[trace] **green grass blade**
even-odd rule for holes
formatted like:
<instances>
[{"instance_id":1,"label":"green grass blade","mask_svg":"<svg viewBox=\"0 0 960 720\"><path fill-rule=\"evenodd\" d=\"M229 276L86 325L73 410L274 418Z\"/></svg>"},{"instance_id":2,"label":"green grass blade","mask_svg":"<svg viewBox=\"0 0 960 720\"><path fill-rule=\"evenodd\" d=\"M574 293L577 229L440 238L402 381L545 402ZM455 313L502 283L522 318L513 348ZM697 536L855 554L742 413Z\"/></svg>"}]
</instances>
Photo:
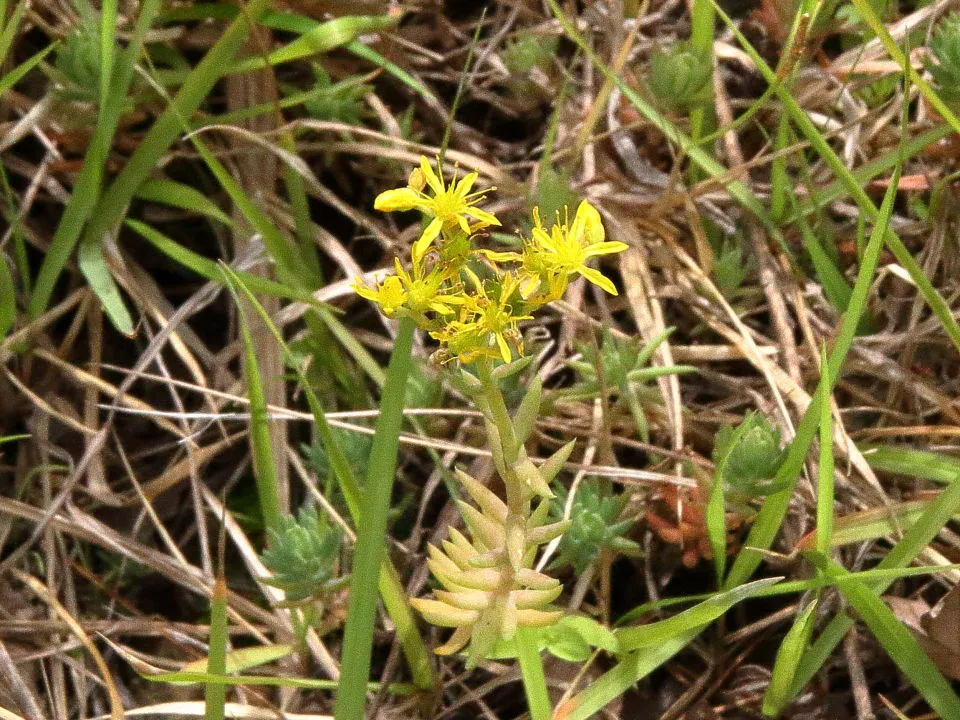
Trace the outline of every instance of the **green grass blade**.
<instances>
[{"instance_id":1,"label":"green grass blade","mask_svg":"<svg viewBox=\"0 0 960 720\"><path fill-rule=\"evenodd\" d=\"M623 653L659 645L694 628L702 628L720 617L736 604L753 596L758 592L779 582L783 578L766 578L741 585L731 590L717 594L695 606L664 620L640 626L619 629L614 632Z\"/></svg>"},{"instance_id":2,"label":"green grass blade","mask_svg":"<svg viewBox=\"0 0 960 720\"><path fill-rule=\"evenodd\" d=\"M683 153L709 176L727 178L728 172L711 154L705 151L648 103L621 77L612 72L586 41L563 11L557 0L547 0L549 6L568 36L590 60L605 77L612 80L631 104L658 130L681 149ZM775 237L779 238L780 234L761 201L741 180L726 180L723 185L727 192L756 216Z\"/></svg>"},{"instance_id":3,"label":"green grass blade","mask_svg":"<svg viewBox=\"0 0 960 720\"><path fill-rule=\"evenodd\" d=\"M769 597L818 591L848 581L855 580L870 584L876 582L890 583L903 578L942 573L954 569L960 569L960 564L911 567L896 567L861 571L840 577L830 577L818 576L803 580L785 581L760 590L755 593L754 598ZM617 626L622 626L647 614L678 605L692 603L710 599L716 594L701 594L678 597L667 598L637 606L617 620Z\"/></svg>"},{"instance_id":4,"label":"green grass blade","mask_svg":"<svg viewBox=\"0 0 960 720\"><path fill-rule=\"evenodd\" d=\"M890 657L913 684L933 710L943 718L960 718L960 699L947 680L921 647L916 639L874 590L859 582L854 581L837 585L839 590L857 612ZM846 569L817 554L811 554L812 559L823 571L834 574L846 575Z\"/></svg>"},{"instance_id":5,"label":"green grass blade","mask_svg":"<svg viewBox=\"0 0 960 720\"><path fill-rule=\"evenodd\" d=\"M114 281L109 267L100 246L92 243L81 243L78 249L77 261L80 269L90 287L101 302L104 310L111 319L116 329L128 336L133 336L135 331L132 317L127 309L117 285Z\"/></svg>"},{"instance_id":6,"label":"green grass blade","mask_svg":"<svg viewBox=\"0 0 960 720\"><path fill-rule=\"evenodd\" d=\"M14 323L16 314L16 298L14 280L10 268L4 255L0 255L0 342L4 339Z\"/></svg>"},{"instance_id":7,"label":"green grass blade","mask_svg":"<svg viewBox=\"0 0 960 720\"><path fill-rule=\"evenodd\" d=\"M826 392L831 390L839 377L843 364L866 308L867 299L883 245L883 239L888 227L896 196L897 182L892 182L884 198L881 209L863 257L847 310L843 317L839 333L823 370L828 373L829 382L821 384L815 393L797 428L796 434L788 448L786 457L773 482L786 488L766 498L746 539L744 548L737 557L723 587L730 588L746 582L764 558L759 549L769 548L780 529L805 459L818 428L822 406L826 401ZM894 180L899 179L899 165L894 174Z\"/></svg>"},{"instance_id":8,"label":"green grass blade","mask_svg":"<svg viewBox=\"0 0 960 720\"><path fill-rule=\"evenodd\" d=\"M99 253L104 237L120 223L137 188L150 174L160 158L177 136L184 118L190 118L211 90L248 36L248 18L256 20L268 4L270 0L251 0L247 6L247 11L230 25L189 75L169 106L154 122L122 170L104 192L91 215L80 242L86 249L83 254L88 270L96 267L95 253ZM116 305L107 307L112 322L123 332L132 332L132 324L126 311L118 312ZM103 289L104 295L114 301L120 296L108 273L107 278L112 287ZM54 282L63 266L50 269Z\"/></svg>"},{"instance_id":9,"label":"green grass blade","mask_svg":"<svg viewBox=\"0 0 960 720\"><path fill-rule=\"evenodd\" d=\"M877 15L873 7L865 0L851 0L852 4L856 7L860 15L875 34L889 54L892 60L898 63L903 70L909 83L918 90L942 118L953 128L954 132L960 132L960 120L926 81L921 74L914 69L910 60L892 37L883 22Z\"/></svg>"},{"instance_id":10,"label":"green grass blade","mask_svg":"<svg viewBox=\"0 0 960 720\"><path fill-rule=\"evenodd\" d=\"M282 335L268 314L237 273L225 266L224 271L229 274L271 333L278 344L288 366L294 369L305 395L315 422L315 429L327 453L331 468L342 492L355 526L359 525L362 512L362 500L359 485L352 468L336 437L332 432L321 403L300 363L290 350ZM416 623L399 575L387 556L381 564L379 579L379 590L385 606L394 625L396 634L408 663L415 685L422 690L431 690L435 683L433 667L430 661L430 655L418 631Z\"/></svg>"},{"instance_id":11,"label":"green grass blade","mask_svg":"<svg viewBox=\"0 0 960 720\"><path fill-rule=\"evenodd\" d=\"M708 538L714 557L714 562L718 586L722 586L726 568L727 542L726 507L724 481L730 458L749 428L747 424L743 423L734 432L727 447L727 452L722 456L717 464L713 483L707 505L705 516Z\"/></svg>"},{"instance_id":12,"label":"green grass blade","mask_svg":"<svg viewBox=\"0 0 960 720\"><path fill-rule=\"evenodd\" d=\"M317 25L286 45L268 54L266 58L254 56L233 64L227 72L238 73L270 67L326 52L351 42L361 35L386 30L395 25L400 17L380 16L343 16Z\"/></svg>"},{"instance_id":13,"label":"green grass blade","mask_svg":"<svg viewBox=\"0 0 960 720\"><path fill-rule=\"evenodd\" d=\"M19 65L7 72L0 80L0 96L13 87L34 68L59 44L53 43L35 54Z\"/></svg>"},{"instance_id":14,"label":"green grass blade","mask_svg":"<svg viewBox=\"0 0 960 720\"><path fill-rule=\"evenodd\" d=\"M100 61L99 94L101 107L108 102L111 87L111 80L114 70L114 57L116 42L117 0L102 0L100 14Z\"/></svg>"},{"instance_id":15,"label":"green grass blade","mask_svg":"<svg viewBox=\"0 0 960 720\"><path fill-rule=\"evenodd\" d=\"M554 718L566 720L586 720L592 718L608 704L627 691L639 681L660 667L688 645L698 635L702 628L694 628L670 639L660 645L630 654L621 660L610 670L594 681L584 690L574 696L558 707L554 714Z\"/></svg>"},{"instance_id":16,"label":"green grass blade","mask_svg":"<svg viewBox=\"0 0 960 720\"><path fill-rule=\"evenodd\" d=\"M225 273L225 277L236 302L245 361L247 388L250 411L250 435L253 460L253 466L261 513L267 529L278 527L281 519L281 505L274 462L268 410L257 358L257 348L250 332L245 308L230 275Z\"/></svg>"},{"instance_id":17,"label":"green grass blade","mask_svg":"<svg viewBox=\"0 0 960 720\"><path fill-rule=\"evenodd\" d=\"M222 567L218 572L211 600L209 638L206 672L216 675L226 674L227 636L227 588ZM205 709L204 720L221 720L225 717L226 685L216 684L206 684L204 688Z\"/></svg>"},{"instance_id":18,"label":"green grass blade","mask_svg":"<svg viewBox=\"0 0 960 720\"><path fill-rule=\"evenodd\" d=\"M338 681L315 678L291 677L268 675L233 675L179 671L151 674L141 673L140 677L147 681L176 684L191 684L202 683L206 685L283 687L317 690L335 690L339 685ZM387 685L387 692L396 695L409 695L419 691L416 686L406 683L392 683ZM369 682L368 691L377 692L383 688L383 683Z\"/></svg>"},{"instance_id":19,"label":"green grass blade","mask_svg":"<svg viewBox=\"0 0 960 720\"><path fill-rule=\"evenodd\" d=\"M785 110L801 133L842 183L861 211L870 219L878 218L879 212L866 192L790 93L778 86L777 94ZM926 303L942 325L944 330L956 347L960 350L960 327L950 307L933 285L897 234L888 227L885 234L885 242L900 264L907 272ZM726 13L717 6L717 12L729 26L743 48L751 57L767 82L772 84L777 81L776 74L750 44ZM897 58L906 61L901 52ZM863 4L863 0L855 0L859 4ZM912 72L907 64L908 73Z\"/></svg>"},{"instance_id":20,"label":"green grass blade","mask_svg":"<svg viewBox=\"0 0 960 720\"><path fill-rule=\"evenodd\" d=\"M959 459L933 452L887 445L880 446L865 446L861 448L865 458L874 469L911 476L915 478L924 479L940 483L950 483L956 479Z\"/></svg>"},{"instance_id":21,"label":"green grass blade","mask_svg":"<svg viewBox=\"0 0 960 720\"><path fill-rule=\"evenodd\" d=\"M817 550L828 558L833 534L834 492L833 419L829 398L832 385L825 348L822 348L821 368L822 368L820 392L825 400L821 404L821 412L819 432L820 448L817 494L816 526Z\"/></svg>"},{"instance_id":22,"label":"green grass blade","mask_svg":"<svg viewBox=\"0 0 960 720\"><path fill-rule=\"evenodd\" d=\"M208 280L223 284L225 281L218 262L199 255L177 243L151 226L137 220L127 219L125 224L139 234L158 250L175 262ZM311 294L292 288L288 285L241 270L232 270L251 291L266 295L314 304L316 303Z\"/></svg>"},{"instance_id":23,"label":"green grass blade","mask_svg":"<svg viewBox=\"0 0 960 720\"><path fill-rule=\"evenodd\" d=\"M385 556L385 540L387 519L397 462L398 440L401 427L406 384L412 360L411 355L414 327L414 321L406 317L400 323L387 371L363 495L353 566L341 662L341 682L336 699L334 717L338 720L363 720L365 700L377 606L377 584L380 567Z\"/></svg>"},{"instance_id":24,"label":"green grass blade","mask_svg":"<svg viewBox=\"0 0 960 720\"><path fill-rule=\"evenodd\" d=\"M204 194L189 185L162 178L145 180L137 189L135 195L138 199L179 208L184 210L214 219L229 227L233 225L232 219Z\"/></svg>"},{"instance_id":25,"label":"green grass blade","mask_svg":"<svg viewBox=\"0 0 960 720\"><path fill-rule=\"evenodd\" d=\"M829 547L839 547L847 544L867 542L898 534L915 523L934 500L935 496L924 499L896 502L888 507L877 507L855 512L834 519L832 532ZM797 546L799 550L818 549L821 553L818 531L801 539Z\"/></svg>"},{"instance_id":26,"label":"green grass blade","mask_svg":"<svg viewBox=\"0 0 960 720\"><path fill-rule=\"evenodd\" d=\"M704 57L712 59L715 27L715 14L711 0L693 0L691 11L691 28L690 43L695 52ZM690 136L693 143L699 144L704 133L716 124L715 115L712 106L699 105L691 110L689 115L690 127ZM692 173L692 179L696 180L696 173Z\"/></svg>"},{"instance_id":27,"label":"green grass blade","mask_svg":"<svg viewBox=\"0 0 960 720\"><path fill-rule=\"evenodd\" d=\"M29 6L28 3L23 2L16 4L10 18L4 23L6 16L6 9L4 6L0 12L0 27L2 27L2 32L0 32L0 62L5 61L15 38L17 37L20 24Z\"/></svg>"},{"instance_id":28,"label":"green grass blade","mask_svg":"<svg viewBox=\"0 0 960 720\"><path fill-rule=\"evenodd\" d=\"M952 458L942 457L943 466L954 466L953 479L934 501L930 503L919 519L905 531L903 537L886 555L877 566L877 570L904 568L911 563L928 544L935 538L950 519L960 511L960 461ZM823 665L854 622L848 615L842 614L834 618L817 639L800 663L792 690L795 696ZM878 596L892 583L892 579L866 583Z\"/></svg>"},{"instance_id":29,"label":"green grass blade","mask_svg":"<svg viewBox=\"0 0 960 720\"><path fill-rule=\"evenodd\" d=\"M431 100L435 98L434 94L420 81L402 68L375 51L367 45L357 40L353 40L343 45L343 49L382 68L412 90L426 99ZM197 3L185 7L169 9L163 16L163 20L177 22L214 18L224 20L233 20L238 13L234 6L212 3ZM276 12L268 11L262 15L261 24L272 29L301 34L308 33L322 24L315 19L293 12Z\"/></svg>"},{"instance_id":30,"label":"green grass blade","mask_svg":"<svg viewBox=\"0 0 960 720\"><path fill-rule=\"evenodd\" d=\"M155 19L160 7L160 0L143 0L132 39L117 61L107 102L101 105L95 132L85 155L83 164L50 245L44 257L28 306L29 317L36 318L46 310L58 279L99 199L105 162L121 116L135 66L143 47L143 38ZM102 224L97 237L101 237L119 218L119 214L115 219Z\"/></svg>"},{"instance_id":31,"label":"green grass blade","mask_svg":"<svg viewBox=\"0 0 960 720\"><path fill-rule=\"evenodd\" d=\"M804 246L813 265L815 273L823 288L824 294L833 306L840 312L846 311L852 291L838 268L810 227L805 217L798 219Z\"/></svg>"},{"instance_id":32,"label":"green grass blade","mask_svg":"<svg viewBox=\"0 0 960 720\"><path fill-rule=\"evenodd\" d=\"M762 709L765 715L773 717L779 716L789 703L792 698L790 690L800 656L809 642L813 630L817 601L810 603L796 620L785 637L776 655L769 685L764 697Z\"/></svg>"},{"instance_id":33,"label":"green grass blade","mask_svg":"<svg viewBox=\"0 0 960 720\"><path fill-rule=\"evenodd\" d=\"M784 224L795 222L799 217L816 211L834 202L847 191L846 181L835 179L823 187L813 189L809 197L785 219ZM926 148L952 135L954 131L950 124L942 123L903 141L902 156L906 159L910 159ZM851 175L859 185L864 186L877 177L893 170L899 161L898 153L883 153L878 157L851 171Z\"/></svg>"}]
</instances>

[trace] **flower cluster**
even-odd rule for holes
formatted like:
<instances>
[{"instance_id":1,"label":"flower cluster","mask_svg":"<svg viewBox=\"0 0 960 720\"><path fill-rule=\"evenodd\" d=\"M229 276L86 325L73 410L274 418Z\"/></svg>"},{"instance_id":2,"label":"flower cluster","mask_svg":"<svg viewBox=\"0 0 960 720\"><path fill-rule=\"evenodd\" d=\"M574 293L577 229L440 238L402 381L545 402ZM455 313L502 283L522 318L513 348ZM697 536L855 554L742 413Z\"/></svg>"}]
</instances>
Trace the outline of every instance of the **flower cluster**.
<instances>
[{"instance_id":1,"label":"flower cluster","mask_svg":"<svg viewBox=\"0 0 960 720\"><path fill-rule=\"evenodd\" d=\"M412 247L410 269L395 261L396 272L370 287L358 280L354 287L359 295L377 303L385 315L411 317L439 343L438 360L455 360L450 378L481 410L491 455L505 490L504 498L460 470L460 483L475 505L460 500L458 504L468 535L451 527L442 547L429 546L429 566L439 585L432 599L414 599L411 604L431 623L456 629L450 639L435 652L448 655L466 648L469 667L490 655L501 642L512 640L518 629L553 625L563 613L549 604L563 592L559 581L533 569L540 546L562 535L569 523L550 521L551 483L570 455L574 443L566 444L538 467L527 454L525 446L538 418L542 396L541 382L535 378L513 415L508 410L500 385L527 365L518 324L544 305L562 296L571 278L579 274L613 295L617 293L612 282L587 264L592 257L625 250L624 243L605 241L599 214L587 201L580 204L571 222L566 211L548 229L535 210L531 237L524 239L520 251L499 252L472 247L477 232L500 224L495 216L477 207L486 195L473 191L478 175L472 172L447 184L424 158L410 177L408 186L380 194L374 207L384 211L419 210L426 218L423 232Z\"/></svg>"},{"instance_id":2,"label":"flower cluster","mask_svg":"<svg viewBox=\"0 0 960 720\"><path fill-rule=\"evenodd\" d=\"M611 281L587 263L594 257L626 250L625 243L605 241L599 212L585 200L579 205L571 222L567 208L550 227L545 226L538 211L534 209L531 237L523 240L522 251L500 252L473 248L472 239L483 229L501 225L494 215L476 206L486 197L484 191L472 191L479 175L475 171L447 184L423 157L405 187L386 191L377 197L374 208L384 211L420 210L428 222L412 249L409 271L396 259L396 273L383 278L372 288L358 279L353 287L359 295L378 304L385 316L409 315L440 344L439 360L457 359L465 363L484 357L499 358L506 362L523 355L522 337L517 326L545 304L561 298L571 278L579 274L613 295L617 290Z\"/></svg>"}]
</instances>

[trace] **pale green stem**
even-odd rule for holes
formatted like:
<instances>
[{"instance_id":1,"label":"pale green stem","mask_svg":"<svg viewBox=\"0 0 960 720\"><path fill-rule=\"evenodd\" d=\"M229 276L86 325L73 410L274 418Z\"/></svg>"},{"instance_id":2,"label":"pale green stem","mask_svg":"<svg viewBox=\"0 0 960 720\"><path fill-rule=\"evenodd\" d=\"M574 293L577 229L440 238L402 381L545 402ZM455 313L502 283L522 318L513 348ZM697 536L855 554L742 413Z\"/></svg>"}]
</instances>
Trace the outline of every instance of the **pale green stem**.
<instances>
[{"instance_id":1,"label":"pale green stem","mask_svg":"<svg viewBox=\"0 0 960 720\"><path fill-rule=\"evenodd\" d=\"M506 488L508 507L512 513L528 516L530 511L529 494L513 468L519 458L520 446L514 426L498 383L492 375L491 362L484 360L478 363L479 376L484 388L475 399L500 434L505 467L504 483ZM549 720L552 711L536 634L532 628L519 627L515 636L522 679L532 720Z\"/></svg>"}]
</instances>

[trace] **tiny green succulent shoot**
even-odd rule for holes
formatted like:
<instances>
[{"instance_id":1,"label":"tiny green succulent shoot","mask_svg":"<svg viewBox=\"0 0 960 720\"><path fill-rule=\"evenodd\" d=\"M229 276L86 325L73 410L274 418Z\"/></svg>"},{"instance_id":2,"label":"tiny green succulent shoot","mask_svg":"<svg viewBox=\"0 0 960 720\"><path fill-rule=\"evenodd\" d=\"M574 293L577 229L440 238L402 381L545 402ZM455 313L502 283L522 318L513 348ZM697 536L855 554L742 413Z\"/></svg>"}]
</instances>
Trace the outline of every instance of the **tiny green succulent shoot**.
<instances>
[{"instance_id":1,"label":"tiny green succulent shoot","mask_svg":"<svg viewBox=\"0 0 960 720\"><path fill-rule=\"evenodd\" d=\"M305 102L304 106L311 117L322 120L336 121L352 125L359 124L366 109L363 98L372 91L372 86L363 83L352 77L339 82L334 82L327 71L319 66L315 66L314 73L317 89L323 92Z\"/></svg>"},{"instance_id":2,"label":"tiny green succulent shoot","mask_svg":"<svg viewBox=\"0 0 960 720\"><path fill-rule=\"evenodd\" d=\"M57 51L54 67L62 84L58 92L65 100L94 101L98 98L101 68L99 24L95 21L83 21L75 31L66 37Z\"/></svg>"},{"instance_id":3,"label":"tiny green succulent shoot","mask_svg":"<svg viewBox=\"0 0 960 720\"><path fill-rule=\"evenodd\" d=\"M342 539L342 533L339 528L330 524L315 508L309 507L301 510L296 520L293 516L282 517L278 526L269 530L271 544L261 555L262 563L272 572L272 577L263 578L262 582L285 591L287 603L294 604L319 598L343 585L347 577L338 577L336 572Z\"/></svg>"},{"instance_id":4,"label":"tiny green succulent shoot","mask_svg":"<svg viewBox=\"0 0 960 720\"><path fill-rule=\"evenodd\" d=\"M339 446L343 451L350 465L355 471L359 477L365 477L368 458L373 440L371 435L352 431L342 428L335 427L331 430ZM319 478L332 478L332 470L326 448L320 440L316 438L311 445L301 444L301 449L311 471Z\"/></svg>"},{"instance_id":5,"label":"tiny green succulent shoot","mask_svg":"<svg viewBox=\"0 0 960 720\"><path fill-rule=\"evenodd\" d=\"M781 447L780 429L773 426L764 415L751 411L738 427L722 426L715 436L713 458L722 474L721 480L728 489L727 496L732 503L743 503L768 494L776 489L770 482L779 469L786 453Z\"/></svg>"},{"instance_id":6,"label":"tiny green succulent shoot","mask_svg":"<svg viewBox=\"0 0 960 720\"><path fill-rule=\"evenodd\" d=\"M726 298L731 298L746 280L755 264L752 256L744 254L742 243L737 239L729 239L725 238L720 245L719 250L716 254L712 269L712 276L717 287Z\"/></svg>"},{"instance_id":7,"label":"tiny green succulent shoot","mask_svg":"<svg viewBox=\"0 0 960 720\"><path fill-rule=\"evenodd\" d=\"M568 390L562 391L558 395L569 399L595 397L601 390L600 373L602 367L603 387L609 391L615 391L628 406L636 424L639 436L646 443L649 439L649 429L638 386L666 375L694 372L695 368L686 365L664 366L650 366L655 351L672 334L673 328L669 328L641 346L637 338L618 338L605 329L599 352L596 345L583 345L579 347L583 359L566 363L580 375L579 382Z\"/></svg>"},{"instance_id":8,"label":"tiny green succulent shoot","mask_svg":"<svg viewBox=\"0 0 960 720\"><path fill-rule=\"evenodd\" d=\"M709 102L712 94L710 82L713 70L710 55L695 50L688 42L678 42L665 52L654 51L651 61L648 84L655 97L671 109L680 110Z\"/></svg>"},{"instance_id":9,"label":"tiny green succulent shoot","mask_svg":"<svg viewBox=\"0 0 960 720\"><path fill-rule=\"evenodd\" d=\"M626 502L626 496L614 494L610 485L596 478L590 478L581 484L575 493L570 515L570 524L560 541L558 554L551 566L557 568L569 563L577 574L581 574L604 550L625 554L638 554L641 546L625 537L635 525L634 518L621 518ZM553 508L558 520L562 520L568 496L567 490L560 485L557 489L558 499Z\"/></svg>"},{"instance_id":10,"label":"tiny green succulent shoot","mask_svg":"<svg viewBox=\"0 0 960 720\"><path fill-rule=\"evenodd\" d=\"M931 74L938 87L938 93L943 100L952 103L960 102L960 13L953 12L941 22L931 38L928 48L932 59L927 59L925 63L927 69Z\"/></svg>"},{"instance_id":11,"label":"tiny green succulent shoot","mask_svg":"<svg viewBox=\"0 0 960 720\"><path fill-rule=\"evenodd\" d=\"M526 31L521 33L513 40L506 43L502 52L502 58L506 67L511 73L522 74L528 73L534 68L545 69L554 58L558 39L555 35L544 37L533 32Z\"/></svg>"}]
</instances>

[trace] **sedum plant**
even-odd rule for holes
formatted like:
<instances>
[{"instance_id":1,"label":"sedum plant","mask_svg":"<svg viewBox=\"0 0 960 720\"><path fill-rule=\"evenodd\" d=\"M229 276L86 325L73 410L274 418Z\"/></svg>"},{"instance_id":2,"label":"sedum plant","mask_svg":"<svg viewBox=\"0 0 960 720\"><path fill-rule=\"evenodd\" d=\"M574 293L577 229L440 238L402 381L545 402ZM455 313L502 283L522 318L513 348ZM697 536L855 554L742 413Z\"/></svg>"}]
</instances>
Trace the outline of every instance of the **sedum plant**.
<instances>
[{"instance_id":1,"label":"sedum plant","mask_svg":"<svg viewBox=\"0 0 960 720\"><path fill-rule=\"evenodd\" d=\"M540 411L542 388L539 379L533 380L514 414L509 413L501 385L528 365L519 323L563 295L571 278L579 275L614 295L614 283L588 264L591 258L627 249L624 243L607 241L598 211L584 200L571 219L566 208L548 226L535 208L531 236L524 239L520 252L476 247L482 230L501 224L494 215L478 207L486 193L472 190L479 176L475 171L447 183L424 157L405 187L386 191L377 197L374 207L385 212L417 210L425 216L425 228L412 248L408 267L395 258L395 272L371 286L357 279L355 292L376 303L387 317L410 317L440 345L432 357L482 413L488 444L504 490L500 495L462 471L456 471L467 500L457 501L468 533L451 528L441 547L428 546L428 565L439 586L432 599L421 598L411 601L424 618L435 625L453 628L453 636L435 652L448 655L466 649L468 667L490 655L499 643L512 640L521 628L551 626L563 613L549 604L563 591L559 581L533 568L540 546L563 534L567 522L550 522L551 484L574 448L571 441L538 466L524 448Z\"/></svg>"},{"instance_id":2,"label":"sedum plant","mask_svg":"<svg viewBox=\"0 0 960 720\"><path fill-rule=\"evenodd\" d=\"M689 42L679 42L666 51L655 51L651 57L650 70L648 81L650 89L659 102L674 110L683 110L709 103L711 98L712 89L710 83L713 71L711 57L697 50Z\"/></svg>"},{"instance_id":3,"label":"sedum plant","mask_svg":"<svg viewBox=\"0 0 960 720\"><path fill-rule=\"evenodd\" d=\"M570 514L570 524L560 542L558 555L550 567L558 567L569 563L577 574L583 573L598 557L602 551L635 555L642 550L637 543L625 537L635 526L635 518L622 517L627 499L625 494L615 494L610 484L594 477L584 482L576 492ZM561 486L558 490L558 502L555 512L561 519L568 492Z\"/></svg>"},{"instance_id":4,"label":"sedum plant","mask_svg":"<svg viewBox=\"0 0 960 720\"><path fill-rule=\"evenodd\" d=\"M271 542L269 548L262 553L261 558L264 564L272 573L271 577L263 578L263 582L284 591L287 603L293 605L318 598L329 593L345 584L348 578L337 575L338 562L343 533L336 527L332 526L313 506L301 510L296 519L292 516L281 517L278 525L268 530Z\"/></svg>"},{"instance_id":5,"label":"sedum plant","mask_svg":"<svg viewBox=\"0 0 960 720\"><path fill-rule=\"evenodd\" d=\"M935 62L929 60L925 63L928 70L938 86L938 93L943 100L952 103L960 102L960 13L954 12L947 16L940 24L929 42L929 50Z\"/></svg>"}]
</instances>

